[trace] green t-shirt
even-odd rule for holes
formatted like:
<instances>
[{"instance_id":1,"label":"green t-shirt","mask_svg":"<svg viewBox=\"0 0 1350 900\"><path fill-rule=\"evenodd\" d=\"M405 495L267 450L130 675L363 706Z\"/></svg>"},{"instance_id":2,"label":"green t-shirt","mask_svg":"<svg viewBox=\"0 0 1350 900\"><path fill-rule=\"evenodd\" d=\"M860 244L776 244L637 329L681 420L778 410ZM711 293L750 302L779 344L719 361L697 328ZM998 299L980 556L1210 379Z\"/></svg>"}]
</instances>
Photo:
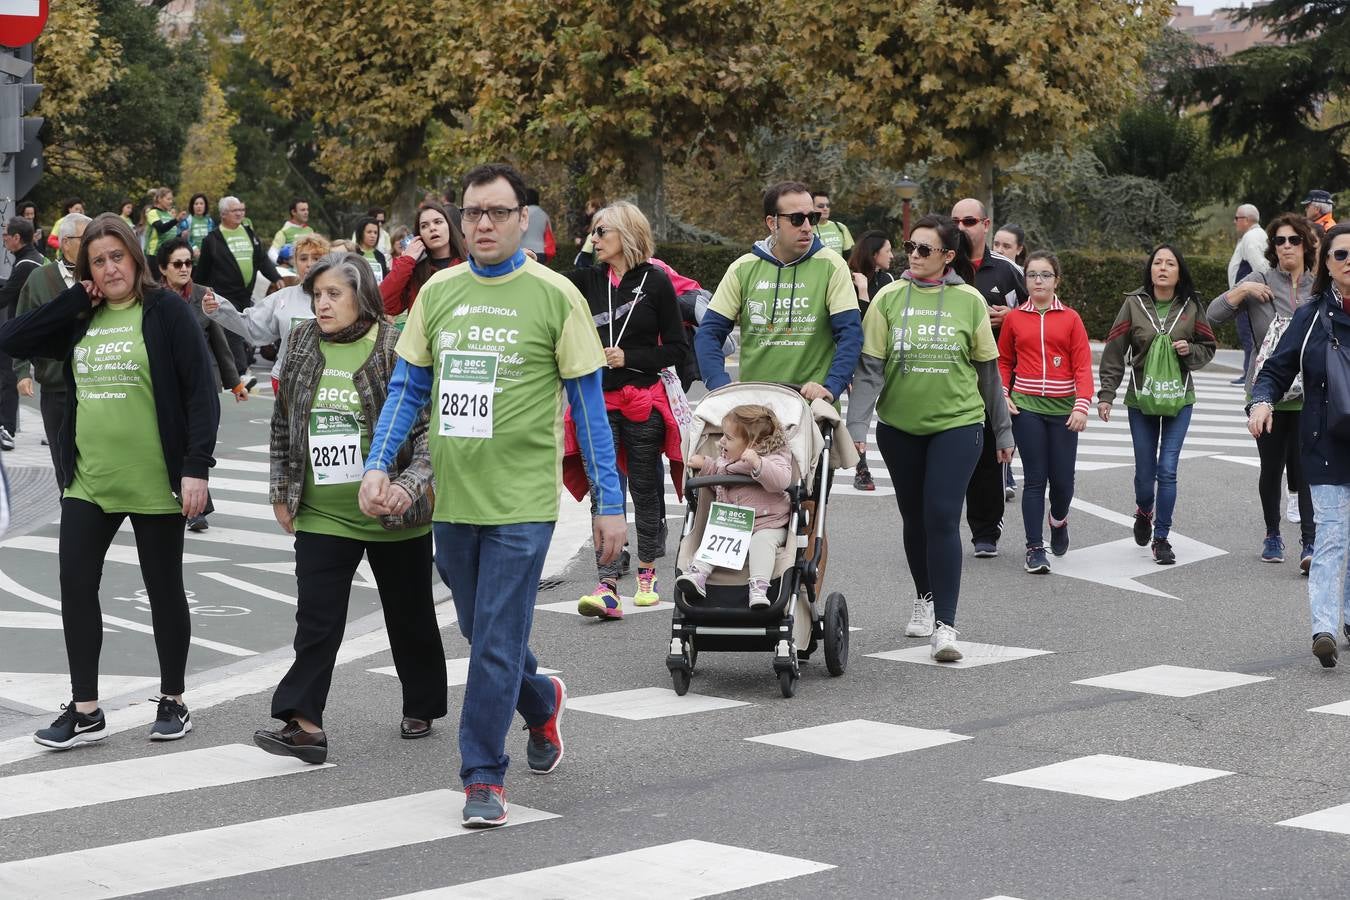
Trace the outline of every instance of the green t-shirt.
<instances>
[{"instance_id":1,"label":"green t-shirt","mask_svg":"<svg viewBox=\"0 0 1350 900\"><path fill-rule=\"evenodd\" d=\"M299 236L313 233L314 229L307 225L300 225L287 221L275 234L271 246L271 250L280 250L283 246L292 245Z\"/></svg>"},{"instance_id":2,"label":"green t-shirt","mask_svg":"<svg viewBox=\"0 0 1350 900\"><path fill-rule=\"evenodd\" d=\"M816 233L820 238L825 247L843 255L849 252L855 243L847 226L832 220L819 224L816 228Z\"/></svg>"},{"instance_id":3,"label":"green t-shirt","mask_svg":"<svg viewBox=\"0 0 1350 900\"><path fill-rule=\"evenodd\" d=\"M1072 413L1075 401L1074 397L1048 397L1037 395L1029 395L1014 390L1009 393L1015 405L1021 410L1029 411L1045 415L1066 417Z\"/></svg>"},{"instance_id":4,"label":"green t-shirt","mask_svg":"<svg viewBox=\"0 0 1350 900\"><path fill-rule=\"evenodd\" d=\"M187 234L192 247L200 248L204 239L211 230L212 222L209 216L198 216L192 215L187 219L188 225Z\"/></svg>"},{"instance_id":5,"label":"green t-shirt","mask_svg":"<svg viewBox=\"0 0 1350 900\"><path fill-rule=\"evenodd\" d=\"M376 257L374 249L365 249L362 254L366 260L375 278L377 284L383 280L385 273L380 263Z\"/></svg>"},{"instance_id":6,"label":"green t-shirt","mask_svg":"<svg viewBox=\"0 0 1350 900\"><path fill-rule=\"evenodd\" d=\"M106 302L94 308L87 332L73 351L76 401L75 438L75 478L64 496L83 499L110 513L168 514L181 512L181 505L173 496L161 443L148 358L142 331L143 308L137 300L114 305Z\"/></svg>"},{"instance_id":7,"label":"green t-shirt","mask_svg":"<svg viewBox=\"0 0 1350 900\"><path fill-rule=\"evenodd\" d=\"M376 327L360 340L345 344L319 342L324 365L315 395L308 426L306 478L294 524L296 530L366 541L395 541L422 536L430 527L403 530L386 530L377 519L362 514L357 500L364 461L369 451L371 424L366 421L354 385L354 373L364 365L375 346Z\"/></svg>"},{"instance_id":8,"label":"green t-shirt","mask_svg":"<svg viewBox=\"0 0 1350 900\"><path fill-rule=\"evenodd\" d=\"M858 308L858 300L848 267L838 254L825 248L796 266L782 266L753 253L742 256L728 268L708 308L739 324L741 335L739 380L802 383L824 383L836 351L830 316Z\"/></svg>"},{"instance_id":9,"label":"green t-shirt","mask_svg":"<svg viewBox=\"0 0 1350 900\"><path fill-rule=\"evenodd\" d=\"M251 284L254 275L253 254L253 246L246 229L242 227L231 229L223 227L219 229L228 247L238 264L243 282L246 286Z\"/></svg>"},{"instance_id":10,"label":"green t-shirt","mask_svg":"<svg viewBox=\"0 0 1350 900\"><path fill-rule=\"evenodd\" d=\"M176 230L171 230L161 233L153 226L157 223L173 219L169 212L162 210L157 207L151 207L146 214L146 228L145 232L146 248L147 257L153 257L162 243L171 239L176 236Z\"/></svg>"},{"instance_id":11,"label":"green t-shirt","mask_svg":"<svg viewBox=\"0 0 1350 900\"><path fill-rule=\"evenodd\" d=\"M466 262L435 274L422 288L397 345L398 354L414 366L433 368L430 444L437 487L434 520L464 524L493 525L556 521L562 483L564 380L588 375L604 366L604 354L587 303L572 283L539 263L528 259L520 269L492 279L475 274Z\"/></svg>"},{"instance_id":12,"label":"green t-shirt","mask_svg":"<svg viewBox=\"0 0 1350 900\"><path fill-rule=\"evenodd\" d=\"M985 411L974 364L999 358L985 300L976 289L967 284L924 286L902 279L886 286L873 298L863 324L864 354L885 361L885 379L877 407L878 417L888 425L911 434L924 435L984 422Z\"/></svg>"}]
</instances>

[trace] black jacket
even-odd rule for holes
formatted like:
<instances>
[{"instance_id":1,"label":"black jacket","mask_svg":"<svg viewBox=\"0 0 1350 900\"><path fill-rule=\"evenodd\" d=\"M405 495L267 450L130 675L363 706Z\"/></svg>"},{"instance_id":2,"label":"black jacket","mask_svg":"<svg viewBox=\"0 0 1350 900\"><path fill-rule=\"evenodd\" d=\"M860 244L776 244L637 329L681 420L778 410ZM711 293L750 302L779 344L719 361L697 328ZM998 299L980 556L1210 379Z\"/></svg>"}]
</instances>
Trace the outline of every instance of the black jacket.
<instances>
[{"instance_id":1,"label":"black jacket","mask_svg":"<svg viewBox=\"0 0 1350 900\"><path fill-rule=\"evenodd\" d=\"M980 266L976 269L975 286L990 306L1001 305L1015 307L1026 300L1028 296L1022 271L1014 262L999 254L995 254L986 246Z\"/></svg>"},{"instance_id":2,"label":"black jacket","mask_svg":"<svg viewBox=\"0 0 1350 900\"><path fill-rule=\"evenodd\" d=\"M220 414L218 391L203 333L192 310L177 294L158 288L144 297L142 328L147 351L160 437L171 488L178 493L182 477L207 478L213 459ZM22 358L44 357L62 360L68 397L60 447L66 475L63 489L72 483L75 470L75 418L78 413L72 357L74 348L87 332L93 306L82 284L78 282L50 302L0 326L0 351Z\"/></svg>"},{"instance_id":3,"label":"black jacket","mask_svg":"<svg viewBox=\"0 0 1350 900\"><path fill-rule=\"evenodd\" d=\"M1304 396L1299 421L1299 445L1304 478L1311 485L1350 485L1350 443L1336 439L1327 433L1328 405L1326 353L1329 343L1326 330L1316 320L1327 323L1341 344L1350 343L1350 318L1329 287L1323 294L1305 303L1297 309L1277 345L1274 353L1266 360L1253 384L1251 394L1253 404L1260 401L1274 403L1283 397L1298 374L1302 373Z\"/></svg>"},{"instance_id":4,"label":"black jacket","mask_svg":"<svg viewBox=\"0 0 1350 900\"><path fill-rule=\"evenodd\" d=\"M201 253L193 272L194 282L212 288L241 311L252 305L252 293L255 280L260 273L271 282L277 282L281 277L262 243L251 229L247 225L243 226L253 246L253 277L245 284L238 264L219 227L212 231L203 239Z\"/></svg>"},{"instance_id":5,"label":"black jacket","mask_svg":"<svg viewBox=\"0 0 1350 900\"><path fill-rule=\"evenodd\" d=\"M15 256L11 274L0 289L0 310L6 311L0 315L7 318L15 308L21 291L30 276L45 263L45 259L35 247L29 245L22 248Z\"/></svg>"},{"instance_id":6,"label":"black jacket","mask_svg":"<svg viewBox=\"0 0 1350 900\"><path fill-rule=\"evenodd\" d=\"M661 369L671 366L679 366L689 352L682 316L669 278L663 270L644 262L625 273L618 287L610 288L608 265L576 269L566 274L586 298L603 346L616 345L624 351L625 365L618 369L604 368L603 373L604 391L618 390L627 385L648 387L658 382ZM642 285L641 298L634 304L635 292ZM610 320L611 303L614 314L612 324Z\"/></svg>"}]
</instances>

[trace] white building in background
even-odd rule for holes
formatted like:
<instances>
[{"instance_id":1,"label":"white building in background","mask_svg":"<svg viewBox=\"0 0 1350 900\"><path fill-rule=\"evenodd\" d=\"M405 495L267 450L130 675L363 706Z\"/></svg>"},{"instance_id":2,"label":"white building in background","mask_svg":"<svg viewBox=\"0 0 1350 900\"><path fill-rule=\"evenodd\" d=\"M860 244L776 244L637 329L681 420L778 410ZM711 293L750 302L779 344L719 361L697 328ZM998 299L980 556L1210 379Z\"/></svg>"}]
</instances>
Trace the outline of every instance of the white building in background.
<instances>
[{"instance_id":1,"label":"white building in background","mask_svg":"<svg viewBox=\"0 0 1350 900\"><path fill-rule=\"evenodd\" d=\"M1201 44L1209 47L1224 57L1258 45L1280 43L1279 39L1271 35L1264 27L1234 20L1232 14L1237 8L1245 6L1264 6L1264 2L1248 3L1234 3L1231 8L1221 8L1207 14L1197 14L1194 5L1177 4L1169 26L1188 35Z\"/></svg>"}]
</instances>

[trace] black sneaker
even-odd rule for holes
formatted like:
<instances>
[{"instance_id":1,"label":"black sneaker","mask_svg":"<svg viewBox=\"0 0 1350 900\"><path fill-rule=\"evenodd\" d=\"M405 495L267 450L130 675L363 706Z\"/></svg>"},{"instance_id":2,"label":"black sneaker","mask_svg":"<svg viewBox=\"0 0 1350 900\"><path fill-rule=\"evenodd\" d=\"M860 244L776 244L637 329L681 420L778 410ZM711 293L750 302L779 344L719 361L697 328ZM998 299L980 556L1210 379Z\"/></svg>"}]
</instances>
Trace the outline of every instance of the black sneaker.
<instances>
[{"instance_id":1,"label":"black sneaker","mask_svg":"<svg viewBox=\"0 0 1350 900\"><path fill-rule=\"evenodd\" d=\"M1069 548L1069 532L1067 520L1062 525L1056 526L1052 524L1049 526L1050 534L1050 550L1057 557L1061 557L1065 555Z\"/></svg>"},{"instance_id":2,"label":"black sneaker","mask_svg":"<svg viewBox=\"0 0 1350 900\"><path fill-rule=\"evenodd\" d=\"M1050 567L1044 546L1037 545L1028 547L1026 552L1025 571L1031 574L1049 574Z\"/></svg>"},{"instance_id":3,"label":"black sneaker","mask_svg":"<svg viewBox=\"0 0 1350 900\"><path fill-rule=\"evenodd\" d=\"M860 462L856 468L853 482L853 486L856 490L865 491L875 491L876 487L867 464Z\"/></svg>"},{"instance_id":4,"label":"black sneaker","mask_svg":"<svg viewBox=\"0 0 1350 900\"><path fill-rule=\"evenodd\" d=\"M980 558L994 558L998 556L997 544L991 541L984 540L973 542L974 550L973 557Z\"/></svg>"},{"instance_id":5,"label":"black sneaker","mask_svg":"<svg viewBox=\"0 0 1350 900\"><path fill-rule=\"evenodd\" d=\"M1324 668L1332 668L1336 666L1338 657L1338 651L1334 637L1329 633L1323 632L1314 636L1313 641L1312 651Z\"/></svg>"},{"instance_id":6,"label":"black sneaker","mask_svg":"<svg viewBox=\"0 0 1350 900\"><path fill-rule=\"evenodd\" d=\"M169 741L181 739L192 730L192 724L187 707L167 697L158 698L157 716L149 734L149 739L155 741Z\"/></svg>"},{"instance_id":7,"label":"black sneaker","mask_svg":"<svg viewBox=\"0 0 1350 900\"><path fill-rule=\"evenodd\" d=\"M1153 514L1136 509L1134 520L1133 531L1134 540L1139 547L1147 546L1152 533Z\"/></svg>"},{"instance_id":8,"label":"black sneaker","mask_svg":"<svg viewBox=\"0 0 1350 900\"><path fill-rule=\"evenodd\" d=\"M1152 555L1156 563L1160 565L1173 565L1176 561L1176 557L1169 542L1164 538L1155 538L1152 542Z\"/></svg>"},{"instance_id":9,"label":"black sneaker","mask_svg":"<svg viewBox=\"0 0 1350 900\"><path fill-rule=\"evenodd\" d=\"M34 739L36 743L53 749L62 750L69 749L81 743L98 742L108 735L104 713L100 708L89 714L78 713L73 701L70 705L63 705L61 715L48 727L35 732Z\"/></svg>"}]
</instances>

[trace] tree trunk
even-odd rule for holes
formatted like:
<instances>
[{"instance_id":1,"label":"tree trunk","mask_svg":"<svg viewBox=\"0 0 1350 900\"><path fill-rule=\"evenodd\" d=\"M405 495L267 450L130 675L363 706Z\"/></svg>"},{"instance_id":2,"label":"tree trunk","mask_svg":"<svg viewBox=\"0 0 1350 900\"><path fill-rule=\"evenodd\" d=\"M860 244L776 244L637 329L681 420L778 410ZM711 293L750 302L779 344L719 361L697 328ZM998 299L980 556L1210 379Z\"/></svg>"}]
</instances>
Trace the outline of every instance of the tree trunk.
<instances>
[{"instance_id":1,"label":"tree trunk","mask_svg":"<svg viewBox=\"0 0 1350 900\"><path fill-rule=\"evenodd\" d=\"M669 238L669 222L666 210L664 188L664 160L661 147L655 140L649 139L642 142L635 148L633 172L637 182L638 204L650 222L654 238L658 244Z\"/></svg>"},{"instance_id":2,"label":"tree trunk","mask_svg":"<svg viewBox=\"0 0 1350 900\"><path fill-rule=\"evenodd\" d=\"M995 157L994 153L988 153L980 161L980 190L979 199L984 203L986 210L986 215L992 222L995 218L994 203L995 181Z\"/></svg>"}]
</instances>

